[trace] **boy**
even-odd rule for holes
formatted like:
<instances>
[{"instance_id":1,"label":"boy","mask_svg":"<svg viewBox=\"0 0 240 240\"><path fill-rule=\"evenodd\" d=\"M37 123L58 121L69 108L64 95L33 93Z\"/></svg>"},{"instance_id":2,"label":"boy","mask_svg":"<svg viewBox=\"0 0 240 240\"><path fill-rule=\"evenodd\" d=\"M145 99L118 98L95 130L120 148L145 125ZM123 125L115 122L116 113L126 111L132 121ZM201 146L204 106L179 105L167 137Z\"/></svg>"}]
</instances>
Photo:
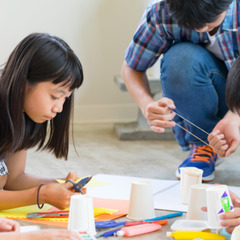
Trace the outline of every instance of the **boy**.
<instances>
[{"instance_id":1,"label":"boy","mask_svg":"<svg viewBox=\"0 0 240 240\"><path fill-rule=\"evenodd\" d=\"M239 115L229 110L225 103L225 84L228 71L240 52L238 41L240 37L240 28L236 27L240 24L240 17L237 12L240 6L240 0L201 0L197 1L187 0L154 0L148 6L143 16L131 43L126 51L125 60L122 67L122 75L129 92L140 107L152 130L160 133L164 131L164 127L172 127L176 140L183 151L191 150L189 157L177 168L176 177L180 176L180 167L196 167L203 170L203 181L213 181L215 165L219 163L218 154L222 157L227 147L229 152L235 151L239 144L240 135L235 133L239 125ZM164 98L156 101L152 98L149 88L146 70L154 64L161 55L161 81ZM226 140L232 145L222 147L215 152L206 144L208 135L214 129L218 129L221 119L229 123L224 125L222 130L229 133ZM184 120L181 116L207 132L207 134ZM186 128L189 132L181 129ZM218 136L223 139L222 135Z\"/></svg>"}]
</instances>

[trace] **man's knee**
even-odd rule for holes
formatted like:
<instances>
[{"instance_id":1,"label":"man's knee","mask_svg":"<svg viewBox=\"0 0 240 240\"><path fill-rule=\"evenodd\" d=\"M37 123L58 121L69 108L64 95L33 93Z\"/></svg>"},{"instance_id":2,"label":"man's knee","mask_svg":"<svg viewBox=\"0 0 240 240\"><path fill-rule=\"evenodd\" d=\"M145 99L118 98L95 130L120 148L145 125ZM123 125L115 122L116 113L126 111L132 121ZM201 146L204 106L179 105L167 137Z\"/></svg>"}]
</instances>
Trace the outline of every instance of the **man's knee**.
<instances>
[{"instance_id":1,"label":"man's knee","mask_svg":"<svg viewBox=\"0 0 240 240\"><path fill-rule=\"evenodd\" d=\"M161 80L163 81L167 80L171 84L181 85L185 83L187 84L201 71L201 75L208 74L208 70L204 67L206 55L210 54L205 48L199 45L187 42L181 42L183 43L178 43L171 47L164 55L161 62Z\"/></svg>"}]
</instances>

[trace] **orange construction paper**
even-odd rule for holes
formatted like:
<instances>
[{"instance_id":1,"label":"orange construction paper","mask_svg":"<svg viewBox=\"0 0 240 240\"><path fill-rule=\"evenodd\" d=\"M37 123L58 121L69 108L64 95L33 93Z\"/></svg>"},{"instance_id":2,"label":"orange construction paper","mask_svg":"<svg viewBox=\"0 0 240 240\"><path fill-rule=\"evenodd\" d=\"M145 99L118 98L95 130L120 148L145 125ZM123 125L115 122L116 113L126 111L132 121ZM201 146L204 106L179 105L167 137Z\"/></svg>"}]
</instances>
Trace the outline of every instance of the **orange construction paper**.
<instances>
[{"instance_id":1,"label":"orange construction paper","mask_svg":"<svg viewBox=\"0 0 240 240\"><path fill-rule=\"evenodd\" d=\"M97 198L93 198L93 206L96 207L110 208L114 209L118 209L119 211L111 215L109 214L104 214L96 216L95 217L95 221L111 220L119 218L125 216L127 213L129 204L129 200L125 200L107 199ZM66 228L68 227L68 223L59 221L60 219L58 221L48 220L43 218L41 219L34 219L18 218L18 220L20 220L38 224L42 224L46 225L59 227Z\"/></svg>"}]
</instances>

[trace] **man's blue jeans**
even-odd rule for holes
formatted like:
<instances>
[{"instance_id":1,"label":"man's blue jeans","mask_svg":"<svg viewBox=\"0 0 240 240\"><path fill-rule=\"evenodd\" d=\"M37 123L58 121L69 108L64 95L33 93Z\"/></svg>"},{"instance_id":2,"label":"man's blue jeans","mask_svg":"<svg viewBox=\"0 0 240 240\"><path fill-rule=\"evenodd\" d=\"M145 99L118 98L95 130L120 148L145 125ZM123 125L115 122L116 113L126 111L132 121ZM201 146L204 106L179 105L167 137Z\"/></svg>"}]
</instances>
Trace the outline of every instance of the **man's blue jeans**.
<instances>
[{"instance_id":1,"label":"man's blue jeans","mask_svg":"<svg viewBox=\"0 0 240 240\"><path fill-rule=\"evenodd\" d=\"M210 133L218 122L218 121L222 119L228 110L228 109L225 103L225 85L228 71L223 61L220 60L202 46L186 42L178 43L171 47L164 55L161 62L161 80L163 91L163 95L173 100L176 106L176 112L199 127ZM173 129L176 139L183 151L189 150L191 143L200 146L206 145L205 144L176 125ZM174 121L182 126L201 139L207 142L207 134L175 115Z\"/></svg>"}]
</instances>

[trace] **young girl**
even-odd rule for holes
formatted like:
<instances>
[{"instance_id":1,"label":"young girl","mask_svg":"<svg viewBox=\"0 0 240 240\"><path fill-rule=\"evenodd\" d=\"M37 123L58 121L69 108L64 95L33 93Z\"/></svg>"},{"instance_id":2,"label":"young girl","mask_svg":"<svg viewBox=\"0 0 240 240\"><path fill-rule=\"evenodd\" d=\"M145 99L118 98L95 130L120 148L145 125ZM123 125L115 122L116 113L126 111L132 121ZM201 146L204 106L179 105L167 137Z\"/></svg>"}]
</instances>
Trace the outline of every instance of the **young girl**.
<instances>
[{"instance_id":1,"label":"young girl","mask_svg":"<svg viewBox=\"0 0 240 240\"><path fill-rule=\"evenodd\" d=\"M69 126L73 103L73 93L75 89L80 87L83 81L83 73L80 61L71 49L61 38L47 34L35 33L29 35L19 43L11 54L2 72L0 80L0 189L0 210L35 204L41 207L41 204L48 203L58 208L63 209L69 206L70 198L74 193L70 190L73 186L69 182L62 184L57 183L55 179L41 178L25 173L25 169L27 149L37 146L37 150L48 150L53 153L58 158L63 158L67 159L68 154L69 136ZM69 173L66 179L70 179L75 180L78 176L74 173Z\"/></svg>"},{"instance_id":2,"label":"young girl","mask_svg":"<svg viewBox=\"0 0 240 240\"><path fill-rule=\"evenodd\" d=\"M22 233L19 232L20 226L16 221L10 220L11 219L0 218L0 239L17 240L15 239L28 240L33 240L31 239L38 240L80 240L81 238L78 233L69 231L64 229L49 229L45 230L37 231Z\"/></svg>"}]
</instances>

